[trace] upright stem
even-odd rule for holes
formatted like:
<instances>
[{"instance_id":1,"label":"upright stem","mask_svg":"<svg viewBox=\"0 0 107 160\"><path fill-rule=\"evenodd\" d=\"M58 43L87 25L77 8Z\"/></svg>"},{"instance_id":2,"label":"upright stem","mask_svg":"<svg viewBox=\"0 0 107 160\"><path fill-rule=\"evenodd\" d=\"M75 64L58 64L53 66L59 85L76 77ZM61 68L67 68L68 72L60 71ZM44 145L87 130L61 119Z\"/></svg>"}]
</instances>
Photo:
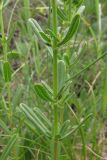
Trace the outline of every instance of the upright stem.
<instances>
[{"instance_id":1,"label":"upright stem","mask_svg":"<svg viewBox=\"0 0 107 160\"><path fill-rule=\"evenodd\" d=\"M24 16L26 17L23 17L27 20L29 17L30 19L30 0L25 0L23 1L24 5Z\"/></svg>"},{"instance_id":2,"label":"upright stem","mask_svg":"<svg viewBox=\"0 0 107 160\"><path fill-rule=\"evenodd\" d=\"M3 16L3 0L0 0L0 31L2 35L2 39L1 37L2 41L2 45L3 51L4 57L3 55L4 61L4 62L8 61L7 56L7 41L5 33L4 25ZM6 90L7 88L8 102L9 110L8 115L10 122L11 125L12 123L12 113L11 102L11 98L10 100L11 96L11 94L10 90L11 92L10 83L9 81L6 86L7 87Z\"/></svg>"},{"instance_id":3,"label":"upright stem","mask_svg":"<svg viewBox=\"0 0 107 160\"><path fill-rule=\"evenodd\" d=\"M7 58L7 44L5 35L4 28L3 15L3 1L1 0L0 3L0 31L2 35L2 45L3 49L4 59L6 62Z\"/></svg>"},{"instance_id":4,"label":"upright stem","mask_svg":"<svg viewBox=\"0 0 107 160\"><path fill-rule=\"evenodd\" d=\"M57 102L57 100L56 96L57 98L58 88L58 78L57 63L57 59L58 49L56 47L57 44L55 39L53 39L53 88L54 94L54 98ZM56 138L58 133L58 108L57 104L58 103L54 104L54 125L53 140L54 145L53 150L53 160L58 160L59 155L58 148L58 139ZM56 37L57 37L57 0L52 0L52 14L53 26L52 24L53 28L53 31Z\"/></svg>"},{"instance_id":5,"label":"upright stem","mask_svg":"<svg viewBox=\"0 0 107 160\"><path fill-rule=\"evenodd\" d=\"M97 24L98 27L97 28L98 34L97 32L98 38L98 57L102 56L101 55L101 47L100 49L101 45L100 47L101 35L101 5L99 0L95 0L96 10L97 22L98 26Z\"/></svg>"}]
</instances>

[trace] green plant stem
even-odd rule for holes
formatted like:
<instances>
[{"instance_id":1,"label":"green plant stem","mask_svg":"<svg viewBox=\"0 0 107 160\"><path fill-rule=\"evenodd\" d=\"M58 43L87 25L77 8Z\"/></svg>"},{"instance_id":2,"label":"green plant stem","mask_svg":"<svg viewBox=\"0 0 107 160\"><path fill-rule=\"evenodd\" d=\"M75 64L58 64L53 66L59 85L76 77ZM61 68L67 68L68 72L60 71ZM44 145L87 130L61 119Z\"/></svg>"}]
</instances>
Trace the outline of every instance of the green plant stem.
<instances>
[{"instance_id":1,"label":"green plant stem","mask_svg":"<svg viewBox=\"0 0 107 160\"><path fill-rule=\"evenodd\" d=\"M101 56L101 48L100 44L101 38L101 5L99 0L95 0L96 11L97 21L97 25L98 23L97 27L98 25L97 30L98 31L96 37L99 37L98 38L98 57ZM98 35L99 36L97 36L97 35Z\"/></svg>"},{"instance_id":2,"label":"green plant stem","mask_svg":"<svg viewBox=\"0 0 107 160\"><path fill-rule=\"evenodd\" d=\"M3 35L4 33L4 28L3 21L3 17L2 12L3 4L4 3L0 2L0 31Z\"/></svg>"},{"instance_id":3,"label":"green plant stem","mask_svg":"<svg viewBox=\"0 0 107 160\"><path fill-rule=\"evenodd\" d=\"M25 0L23 1L24 5L24 14L26 21L29 17L30 19L30 1L29 0Z\"/></svg>"},{"instance_id":4,"label":"green plant stem","mask_svg":"<svg viewBox=\"0 0 107 160\"><path fill-rule=\"evenodd\" d=\"M56 45L56 41L57 40L53 39L53 84L54 98L56 101L57 103L57 99L56 96L57 98L58 88L58 78L57 63L57 59L58 49L56 47L57 43ZM54 145L53 150L54 150L53 153L53 160L58 160L59 155L58 148L58 139L56 138L58 133L58 108L57 104L58 103L54 104L54 126L53 139L53 141L54 139L53 144L54 142L53 147ZM53 22L52 27L53 25L53 31L56 37L57 37L57 0L52 0L52 18Z\"/></svg>"},{"instance_id":5,"label":"green plant stem","mask_svg":"<svg viewBox=\"0 0 107 160\"><path fill-rule=\"evenodd\" d=\"M2 44L4 57L4 61L5 61L9 60L7 58L7 40L5 34L4 26L3 15L3 3L1 0L0 7L0 31L2 34ZM11 93L10 82L7 83L7 87L6 90L7 88L8 102L9 110L8 117L9 115L10 124L12 124L12 113L11 102L10 97L11 99Z\"/></svg>"},{"instance_id":6,"label":"green plant stem","mask_svg":"<svg viewBox=\"0 0 107 160\"><path fill-rule=\"evenodd\" d=\"M4 28L3 15L3 3L1 0L0 5L0 31L2 34L2 44L4 56L4 59L6 62L7 58L7 52L6 54L7 49L6 38L5 37Z\"/></svg>"}]
</instances>

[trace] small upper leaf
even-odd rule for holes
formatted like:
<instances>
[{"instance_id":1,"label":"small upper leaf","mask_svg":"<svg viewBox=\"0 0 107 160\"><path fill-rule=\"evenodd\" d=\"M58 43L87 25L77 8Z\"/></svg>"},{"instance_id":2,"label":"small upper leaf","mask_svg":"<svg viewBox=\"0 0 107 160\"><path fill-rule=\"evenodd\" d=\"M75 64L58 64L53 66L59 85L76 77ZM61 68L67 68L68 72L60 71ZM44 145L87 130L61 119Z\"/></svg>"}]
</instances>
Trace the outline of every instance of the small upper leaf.
<instances>
[{"instance_id":1,"label":"small upper leaf","mask_svg":"<svg viewBox=\"0 0 107 160\"><path fill-rule=\"evenodd\" d=\"M45 44L50 45L51 45L51 40L48 34L45 34L40 26L36 20L32 18L31 17L28 21L32 28L36 34Z\"/></svg>"},{"instance_id":2,"label":"small upper leaf","mask_svg":"<svg viewBox=\"0 0 107 160\"><path fill-rule=\"evenodd\" d=\"M69 28L68 31L65 36L62 40L58 45L59 46L60 46L66 43L73 37L77 30L80 23L80 15L78 14L76 14L72 20Z\"/></svg>"}]
</instances>

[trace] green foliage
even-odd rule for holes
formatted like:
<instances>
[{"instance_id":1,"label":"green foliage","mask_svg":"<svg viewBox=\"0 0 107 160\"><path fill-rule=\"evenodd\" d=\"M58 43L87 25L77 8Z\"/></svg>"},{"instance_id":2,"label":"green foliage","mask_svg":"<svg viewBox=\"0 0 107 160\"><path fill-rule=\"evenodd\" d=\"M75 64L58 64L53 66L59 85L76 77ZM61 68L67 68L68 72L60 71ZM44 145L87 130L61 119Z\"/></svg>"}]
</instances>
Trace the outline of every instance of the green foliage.
<instances>
[{"instance_id":1,"label":"green foliage","mask_svg":"<svg viewBox=\"0 0 107 160\"><path fill-rule=\"evenodd\" d=\"M66 34L59 44L57 45L59 46L64 45L66 43L73 37L77 30L80 22L80 15L76 14L78 15L73 16L75 17L73 18L69 28Z\"/></svg>"},{"instance_id":2,"label":"green foliage","mask_svg":"<svg viewBox=\"0 0 107 160\"><path fill-rule=\"evenodd\" d=\"M6 160L7 159L9 154L12 150L14 146L17 139L18 135L13 135L10 139L5 148L0 158L0 160Z\"/></svg>"},{"instance_id":3,"label":"green foliage","mask_svg":"<svg viewBox=\"0 0 107 160\"><path fill-rule=\"evenodd\" d=\"M27 106L28 105L22 104L20 105L21 111L25 112L24 113L31 123L32 124L36 127L37 127L41 130L39 131L43 131L41 132L47 136L51 135L50 134L50 129L49 131L50 123L45 116L44 114L43 116L43 112L40 116L41 111L39 110L34 109L36 110L33 112L34 111ZM45 125L45 121L46 122L48 126Z\"/></svg>"},{"instance_id":4,"label":"green foliage","mask_svg":"<svg viewBox=\"0 0 107 160\"><path fill-rule=\"evenodd\" d=\"M3 73L5 82L10 82L11 80L11 76L12 72L11 67L8 61L5 61L3 64Z\"/></svg>"},{"instance_id":5,"label":"green foliage","mask_svg":"<svg viewBox=\"0 0 107 160\"><path fill-rule=\"evenodd\" d=\"M45 87L42 83L38 83L34 85L34 88L37 95L44 100L49 101L53 101L52 98L52 94L50 95L48 88L47 88L45 84Z\"/></svg>"},{"instance_id":6,"label":"green foliage","mask_svg":"<svg viewBox=\"0 0 107 160\"><path fill-rule=\"evenodd\" d=\"M1 0L0 3L0 160L8 160L12 159L19 160L68 160L105 159L104 154L104 147L105 149L104 143L106 140L107 112L107 67L106 63L107 59L107 43L106 39L107 25L106 27L107 17L106 9L107 3L105 0L100 1L98 0L49 0L36 0L38 1L30 0L15 1L11 0Z\"/></svg>"},{"instance_id":7,"label":"green foliage","mask_svg":"<svg viewBox=\"0 0 107 160\"><path fill-rule=\"evenodd\" d=\"M59 92L60 90L63 86L64 86L66 78L66 66L64 61L63 60L59 60L58 63L58 80Z\"/></svg>"}]
</instances>

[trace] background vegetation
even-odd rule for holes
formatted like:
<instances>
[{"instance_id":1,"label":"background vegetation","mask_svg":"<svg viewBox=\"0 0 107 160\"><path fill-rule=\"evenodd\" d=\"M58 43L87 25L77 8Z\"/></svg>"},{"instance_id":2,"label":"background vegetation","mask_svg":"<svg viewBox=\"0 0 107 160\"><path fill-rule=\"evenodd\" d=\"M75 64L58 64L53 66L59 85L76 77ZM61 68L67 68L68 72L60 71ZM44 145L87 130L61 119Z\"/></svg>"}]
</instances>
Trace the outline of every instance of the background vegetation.
<instances>
[{"instance_id":1,"label":"background vegetation","mask_svg":"<svg viewBox=\"0 0 107 160\"><path fill-rule=\"evenodd\" d=\"M107 41L107 1L103 0L85 0L81 3L82 9L77 3L81 1L73 0L58 0L57 4L59 8L59 12L57 12L58 25L57 32L58 30L57 37L48 29L53 29L53 19L52 14L51 1L45 0L9 0L0 1L0 160L49 160L53 158L54 160L94 160L107 159L107 148L106 144L107 138L107 89ZM53 54L52 49L49 44L44 43L38 36L33 27L29 18L34 18L42 28L45 33L50 34L54 41L58 39L60 41L70 25L73 17L85 7L85 10L81 15L79 28L73 37L69 42L58 48L58 90L62 89L59 93L57 102L58 108L58 129L57 138L58 142L59 158L54 158L52 138L51 132L53 132L53 127L54 116L53 111L54 109L52 99L50 99L53 88ZM43 86L51 93L48 95L46 89L44 92L43 88L38 90L38 84L42 81ZM46 130L48 124L50 126L48 137ZM43 93L41 96L40 90ZM40 119L38 124L38 118ZM2 2L4 3L2 7Z\"/></svg>"}]
</instances>

